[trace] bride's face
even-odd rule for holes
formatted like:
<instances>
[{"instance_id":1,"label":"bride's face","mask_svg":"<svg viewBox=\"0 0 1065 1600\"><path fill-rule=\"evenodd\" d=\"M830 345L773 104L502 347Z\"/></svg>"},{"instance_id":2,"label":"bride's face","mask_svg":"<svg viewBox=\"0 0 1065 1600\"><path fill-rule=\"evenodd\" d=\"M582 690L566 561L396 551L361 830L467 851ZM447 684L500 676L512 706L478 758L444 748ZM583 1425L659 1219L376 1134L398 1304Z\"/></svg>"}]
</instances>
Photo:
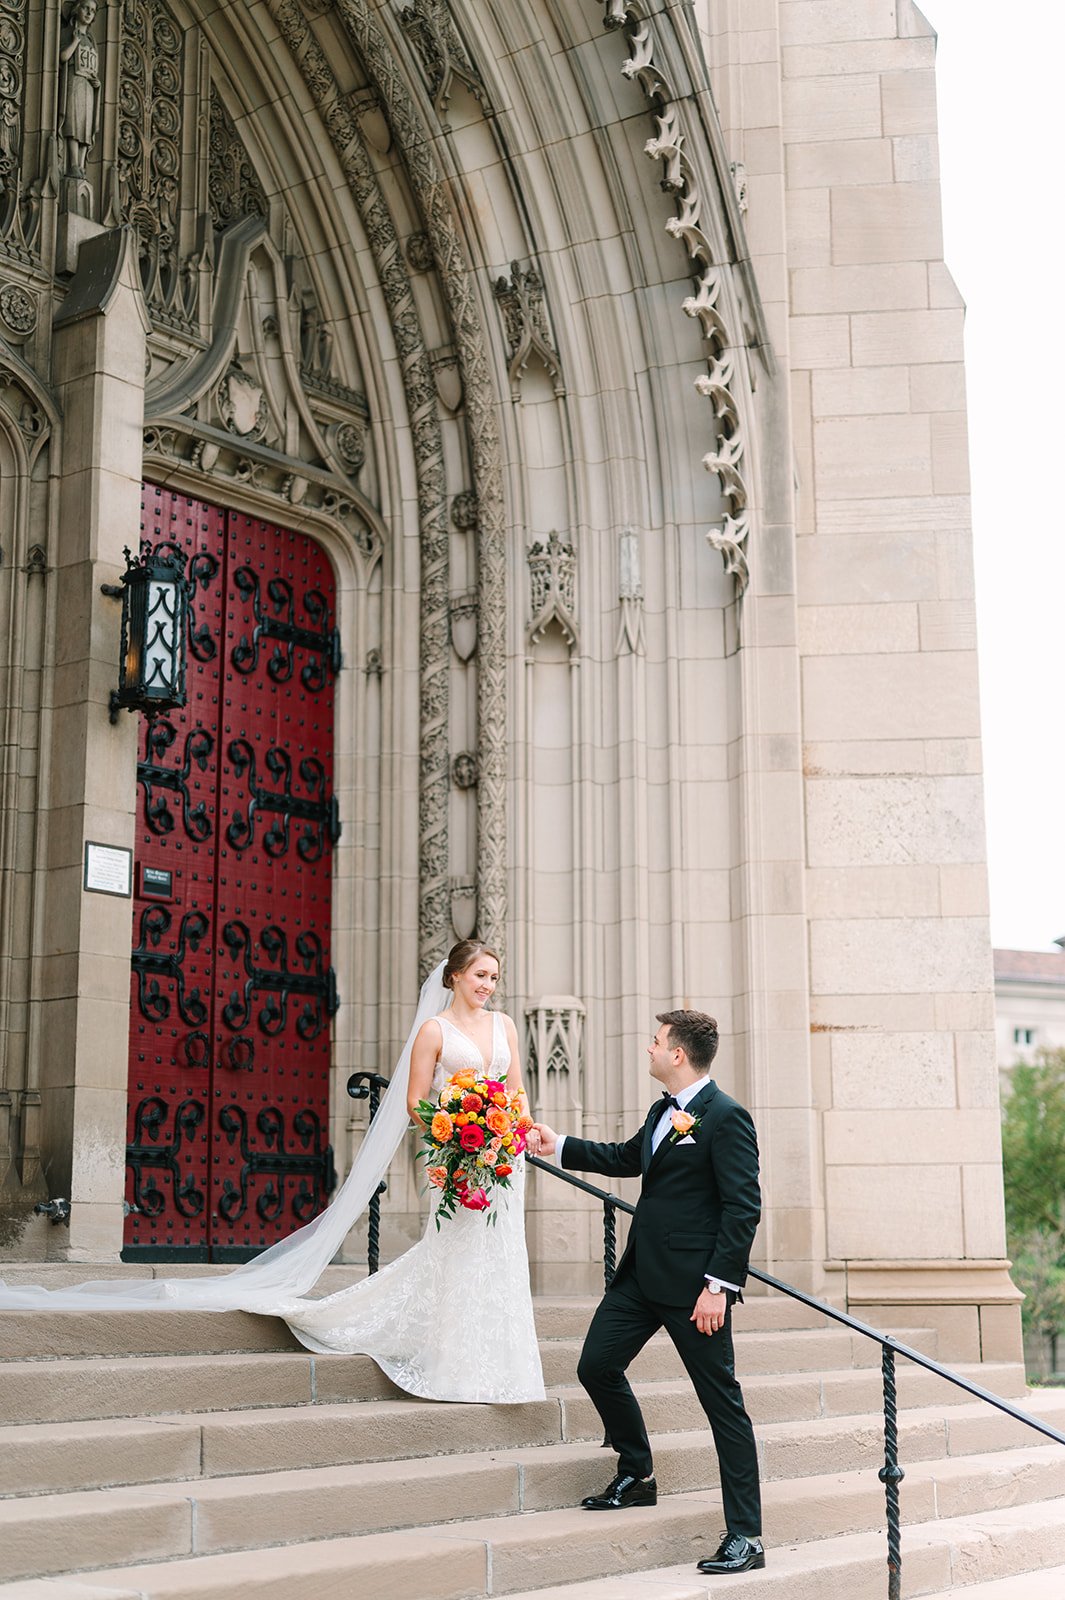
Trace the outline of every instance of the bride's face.
<instances>
[{"instance_id":1,"label":"bride's face","mask_svg":"<svg viewBox=\"0 0 1065 1600\"><path fill-rule=\"evenodd\" d=\"M494 957L483 954L474 958L467 968L453 978L452 984L456 999L460 998L472 1009L480 1009L488 1004L497 985L499 976L499 967Z\"/></svg>"}]
</instances>

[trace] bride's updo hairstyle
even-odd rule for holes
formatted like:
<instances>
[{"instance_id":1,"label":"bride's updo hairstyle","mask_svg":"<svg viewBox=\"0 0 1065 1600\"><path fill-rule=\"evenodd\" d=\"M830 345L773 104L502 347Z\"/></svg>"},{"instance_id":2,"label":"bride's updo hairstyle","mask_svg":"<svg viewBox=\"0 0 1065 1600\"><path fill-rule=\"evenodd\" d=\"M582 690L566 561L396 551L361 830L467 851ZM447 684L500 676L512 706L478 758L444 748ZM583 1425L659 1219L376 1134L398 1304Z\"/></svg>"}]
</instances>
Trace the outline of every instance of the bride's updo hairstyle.
<instances>
[{"instance_id":1,"label":"bride's updo hairstyle","mask_svg":"<svg viewBox=\"0 0 1065 1600\"><path fill-rule=\"evenodd\" d=\"M462 939L454 945L448 955L441 981L448 990L453 989L453 979L465 971L480 955L487 955L500 964L500 959L496 952L484 943L474 939Z\"/></svg>"}]
</instances>

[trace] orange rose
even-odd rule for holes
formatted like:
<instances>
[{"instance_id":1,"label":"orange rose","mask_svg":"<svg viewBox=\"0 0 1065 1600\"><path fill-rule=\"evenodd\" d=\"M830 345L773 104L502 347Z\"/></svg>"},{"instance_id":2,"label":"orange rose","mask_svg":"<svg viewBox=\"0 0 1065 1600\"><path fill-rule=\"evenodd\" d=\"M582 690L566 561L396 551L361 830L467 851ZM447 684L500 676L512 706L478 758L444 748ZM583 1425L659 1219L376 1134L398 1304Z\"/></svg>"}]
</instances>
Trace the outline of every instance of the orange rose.
<instances>
[{"instance_id":1,"label":"orange rose","mask_svg":"<svg viewBox=\"0 0 1065 1600\"><path fill-rule=\"evenodd\" d=\"M492 1133L502 1137L511 1132L511 1124L510 1119L505 1112L493 1106L487 1112L485 1116L485 1123Z\"/></svg>"},{"instance_id":2,"label":"orange rose","mask_svg":"<svg viewBox=\"0 0 1065 1600\"><path fill-rule=\"evenodd\" d=\"M454 1130L452 1120L449 1114L443 1110L434 1114L431 1125L431 1134L434 1140L440 1144L447 1143L451 1138Z\"/></svg>"},{"instance_id":3,"label":"orange rose","mask_svg":"<svg viewBox=\"0 0 1065 1600\"><path fill-rule=\"evenodd\" d=\"M476 1076L471 1070L454 1075L452 1081L455 1087L460 1089L469 1090L473 1089L476 1082Z\"/></svg>"},{"instance_id":4,"label":"orange rose","mask_svg":"<svg viewBox=\"0 0 1065 1600\"><path fill-rule=\"evenodd\" d=\"M495 1167L496 1176L502 1178L511 1175L513 1169L511 1165L504 1163L500 1163Z\"/></svg>"},{"instance_id":5,"label":"orange rose","mask_svg":"<svg viewBox=\"0 0 1065 1600\"><path fill-rule=\"evenodd\" d=\"M533 1126L532 1118L526 1115L518 1116L517 1123L517 1127L523 1131L526 1131Z\"/></svg>"},{"instance_id":6,"label":"orange rose","mask_svg":"<svg viewBox=\"0 0 1065 1600\"><path fill-rule=\"evenodd\" d=\"M672 1126L678 1136L686 1136L695 1125L696 1121L694 1116L682 1110L674 1109L671 1115Z\"/></svg>"}]
</instances>

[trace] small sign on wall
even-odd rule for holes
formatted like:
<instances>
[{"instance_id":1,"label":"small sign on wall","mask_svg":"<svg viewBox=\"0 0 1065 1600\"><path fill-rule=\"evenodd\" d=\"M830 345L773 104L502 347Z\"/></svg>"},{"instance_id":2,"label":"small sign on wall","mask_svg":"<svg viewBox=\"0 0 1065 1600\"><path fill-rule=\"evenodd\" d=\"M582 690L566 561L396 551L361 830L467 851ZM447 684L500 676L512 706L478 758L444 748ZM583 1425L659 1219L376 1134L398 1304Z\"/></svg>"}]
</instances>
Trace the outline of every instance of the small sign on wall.
<instances>
[{"instance_id":1,"label":"small sign on wall","mask_svg":"<svg viewBox=\"0 0 1065 1600\"><path fill-rule=\"evenodd\" d=\"M131 849L87 841L85 847L84 876L84 889L88 892L130 897L132 892L132 871L133 853Z\"/></svg>"},{"instance_id":2,"label":"small sign on wall","mask_svg":"<svg viewBox=\"0 0 1065 1600\"><path fill-rule=\"evenodd\" d=\"M141 874L141 897L163 900L172 900L172 872L167 869L144 865Z\"/></svg>"}]
</instances>

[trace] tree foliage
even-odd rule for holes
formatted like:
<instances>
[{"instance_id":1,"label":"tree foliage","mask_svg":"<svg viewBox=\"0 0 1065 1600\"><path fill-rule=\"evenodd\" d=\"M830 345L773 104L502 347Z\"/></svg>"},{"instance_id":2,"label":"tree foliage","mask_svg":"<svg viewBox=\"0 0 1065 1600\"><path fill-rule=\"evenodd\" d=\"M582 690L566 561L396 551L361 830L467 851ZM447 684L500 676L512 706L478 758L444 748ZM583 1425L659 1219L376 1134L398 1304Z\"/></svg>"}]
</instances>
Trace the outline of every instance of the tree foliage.
<instances>
[{"instance_id":1,"label":"tree foliage","mask_svg":"<svg viewBox=\"0 0 1065 1600\"><path fill-rule=\"evenodd\" d=\"M1003 1159L1007 1230L1016 1283L1026 1296L1022 1311L1026 1327L1050 1339L1053 1349L1065 1328L1065 1050L1040 1051L1034 1063L1014 1066L1003 1110Z\"/></svg>"},{"instance_id":2,"label":"tree foliage","mask_svg":"<svg viewBox=\"0 0 1065 1600\"><path fill-rule=\"evenodd\" d=\"M1003 1110L1003 1160L1007 1226L1012 1234L1022 1235L1035 1228L1059 1235L1062 1229L1062 1207L1065 1202L1065 1050L1040 1051L1034 1064L1019 1064L1012 1069L1010 1087Z\"/></svg>"}]
</instances>

